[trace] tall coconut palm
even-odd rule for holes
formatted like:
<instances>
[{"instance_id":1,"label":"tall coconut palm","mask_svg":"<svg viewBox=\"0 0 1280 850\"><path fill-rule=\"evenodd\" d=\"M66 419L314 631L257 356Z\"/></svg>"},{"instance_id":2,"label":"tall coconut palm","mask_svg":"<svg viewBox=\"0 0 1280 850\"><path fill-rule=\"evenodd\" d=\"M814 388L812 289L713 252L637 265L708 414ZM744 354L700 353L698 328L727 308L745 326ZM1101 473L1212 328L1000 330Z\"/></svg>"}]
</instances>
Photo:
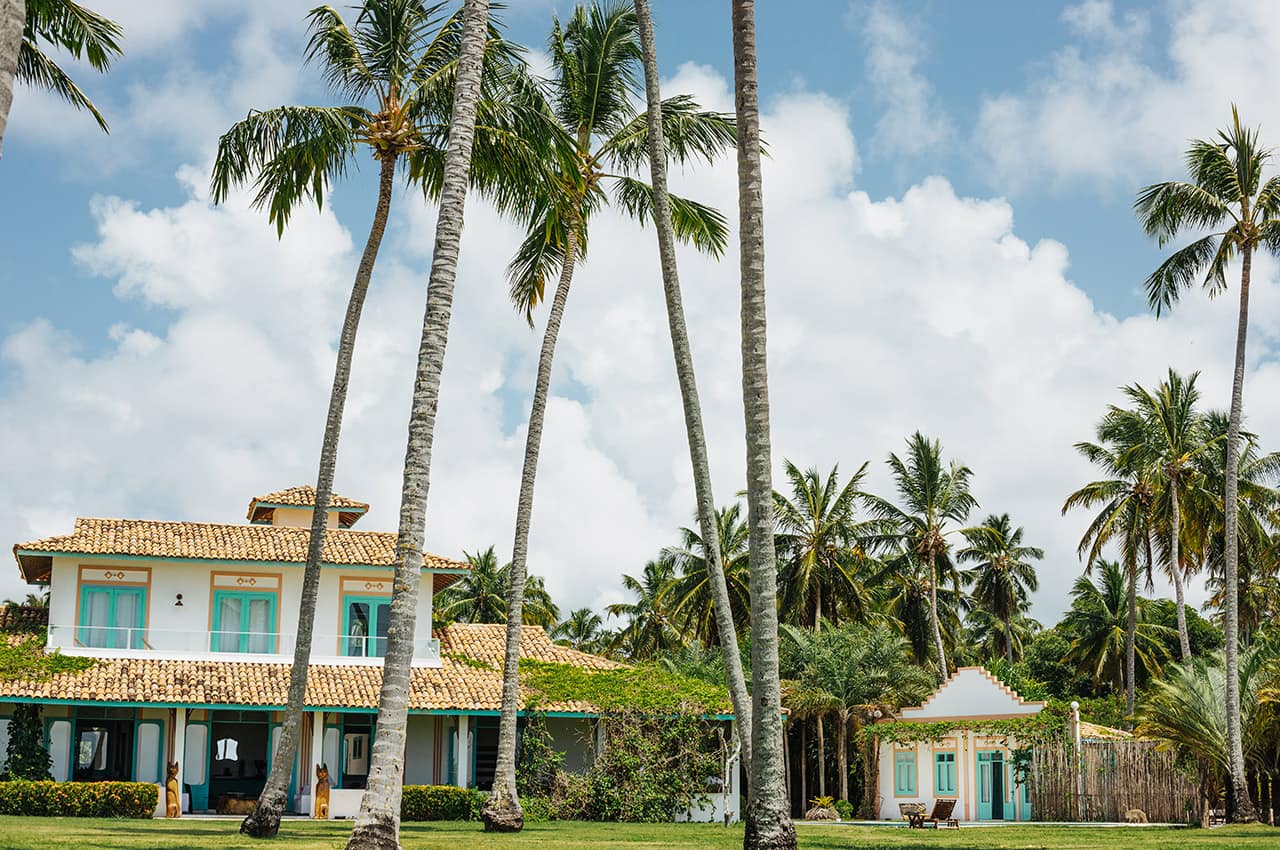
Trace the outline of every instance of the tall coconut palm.
<instances>
[{"instance_id":1,"label":"tall coconut palm","mask_svg":"<svg viewBox=\"0 0 1280 850\"><path fill-rule=\"evenodd\" d=\"M1010 619L1000 619L984 607L973 607L965 618L964 646L956 652L956 656L963 654L967 664L981 664L1004 655L1012 663L1022 659L1025 648L1042 628L1041 623L1029 616L1031 605L1029 599L1023 598L1018 604L1017 609Z\"/></svg>"},{"instance_id":2,"label":"tall coconut palm","mask_svg":"<svg viewBox=\"0 0 1280 850\"><path fill-rule=\"evenodd\" d=\"M440 200L408 433L397 544L397 559L377 722L365 794L348 845L349 850L399 850L399 824L411 664L413 654L433 438L468 186L488 31L488 0L464 0L462 27L457 56L447 148L441 161Z\"/></svg>"},{"instance_id":3,"label":"tall coconut palm","mask_svg":"<svg viewBox=\"0 0 1280 850\"><path fill-rule=\"evenodd\" d=\"M957 462L943 463L941 441L929 439L917 431L908 440L905 460L891 453L888 461L902 506L896 505L878 496L867 496L872 513L894 526L889 536L926 568L925 580L928 584L931 627L940 678L945 679L949 672L938 613L937 594L943 572L956 577L950 554L949 534L965 532L965 528L952 528L951 524L964 522L978 504L970 492L971 469Z\"/></svg>"},{"instance_id":4,"label":"tall coconut palm","mask_svg":"<svg viewBox=\"0 0 1280 850\"><path fill-rule=\"evenodd\" d=\"M751 706L742 666L736 631L740 622L736 619L727 579L727 568L721 557L722 547L717 538L719 531L706 441L692 355L685 318L675 252L676 232L667 177L667 154L663 123L659 73L653 27L647 0L634 0L644 71L653 215L658 241L669 327L688 440L701 538L705 542L703 559L718 642L721 647L727 685L740 728L750 728ZM750 736L739 736L744 758L750 762Z\"/></svg>"},{"instance_id":5,"label":"tall coconut palm","mask_svg":"<svg viewBox=\"0 0 1280 850\"><path fill-rule=\"evenodd\" d=\"M1158 315L1176 305L1184 290L1200 281L1211 296L1227 290L1226 269L1238 254L1241 263L1239 300L1224 487L1225 523L1225 584L1235 588L1238 565L1236 460L1239 452L1252 262L1255 251L1280 252L1280 175L1262 179L1270 153L1260 145L1257 130L1245 127L1233 103L1231 125L1214 139L1193 141L1186 155L1189 181L1167 181L1143 188L1135 201L1135 211L1146 233L1164 246L1187 230L1197 233L1211 231L1170 255L1146 281L1148 301ZM1224 625L1227 690L1227 724L1230 758L1230 779L1235 810L1231 813L1233 821L1250 822L1257 819L1245 776L1240 725L1238 611L1234 595L1228 594Z\"/></svg>"},{"instance_id":6,"label":"tall coconut palm","mask_svg":"<svg viewBox=\"0 0 1280 850\"><path fill-rule=\"evenodd\" d=\"M554 628L552 635L559 642L581 651L592 651L596 649L603 625L601 616L588 608L580 608L571 611L568 617Z\"/></svg>"},{"instance_id":7,"label":"tall coconut palm","mask_svg":"<svg viewBox=\"0 0 1280 850\"><path fill-rule=\"evenodd\" d=\"M742 358L750 570L753 704L748 807L744 837L744 850L759 848L778 850L797 847L795 829L790 819L784 778L785 768L778 649L777 572L772 503L772 455L768 390L764 261L764 226L754 0L731 0L738 171Z\"/></svg>"},{"instance_id":8,"label":"tall coconut palm","mask_svg":"<svg viewBox=\"0 0 1280 850\"><path fill-rule=\"evenodd\" d=\"M1072 605L1059 627L1071 636L1072 642L1066 658L1096 682L1131 690L1139 672L1148 677L1158 674L1165 659L1165 637L1172 634L1172 630L1147 621L1145 601L1128 595L1127 589L1132 586L1128 571L1119 562L1100 560L1095 566L1099 580L1096 585L1088 573L1077 578L1072 589Z\"/></svg>"},{"instance_id":9,"label":"tall coconut palm","mask_svg":"<svg viewBox=\"0 0 1280 850\"><path fill-rule=\"evenodd\" d=\"M700 532L687 528L681 528L681 546L665 548L659 558L670 563L680 572L664 593L673 618L687 634L705 646L721 647L719 618L714 600L713 571L707 565L709 548ZM731 621L730 628L736 633L733 646L737 646L736 632L749 624L749 604L748 528L742 516L740 503L717 510L714 518L716 527L713 545L718 543L718 557L729 598Z\"/></svg>"},{"instance_id":10,"label":"tall coconut palm","mask_svg":"<svg viewBox=\"0 0 1280 850\"><path fill-rule=\"evenodd\" d=\"M634 595L634 601L607 605L605 610L610 617L626 618L627 622L619 635L619 645L632 659L641 660L678 647L684 642L668 610L669 589L675 576L671 561L661 560L647 562L639 578L626 574L622 577L623 588Z\"/></svg>"},{"instance_id":11,"label":"tall coconut palm","mask_svg":"<svg viewBox=\"0 0 1280 850\"><path fill-rule=\"evenodd\" d=\"M512 303L532 321L533 310L544 300L547 279L559 273L540 349L529 418L516 515L504 677L503 704L493 790L482 812L486 831L517 831L524 825L515 784L515 756L519 691L517 679L520 617L537 467L556 345L575 269L586 257L590 219L609 200L603 186L611 186L613 199L631 216L644 222L652 213L652 188L634 175L649 156L647 118L635 112L641 56L636 19L630 3L613 0L589 7L578 6L563 27L556 19L549 43L553 75L546 85L561 139L572 151L574 167L559 174L555 188L540 199L524 240L509 268ZM734 140L734 126L731 117L703 110L687 96L677 96L662 103L663 127L668 156L678 162L710 161ZM717 256L727 242L727 227L720 213L694 202L671 197L673 220L677 236Z\"/></svg>"},{"instance_id":12,"label":"tall coconut palm","mask_svg":"<svg viewBox=\"0 0 1280 850\"><path fill-rule=\"evenodd\" d=\"M1191 649L1185 611L1184 580L1187 570L1182 550L1184 504L1191 502L1203 479L1197 472L1197 459L1211 449L1202 414L1197 409L1199 394L1195 386L1198 372L1185 379L1171 368L1167 377L1152 393L1138 384L1125 387L1124 391L1133 404L1133 410L1144 421L1146 437L1139 450L1145 455L1141 462L1151 464L1151 477L1156 486L1153 504L1154 518L1157 522L1162 555L1166 570L1174 585L1180 649L1183 662L1191 657Z\"/></svg>"},{"instance_id":13,"label":"tall coconut palm","mask_svg":"<svg viewBox=\"0 0 1280 850\"><path fill-rule=\"evenodd\" d=\"M306 60L320 65L333 94L351 101L343 107L287 106L252 113L220 137L211 182L213 202L222 204L236 187L252 180L255 189L254 206L268 209L269 219L281 235L294 209L303 202L322 204L330 181L344 175L360 150L368 149L379 166L378 194L372 225L355 276L341 332L322 442L286 716L273 767L257 807L242 823L242 832L258 837L273 836L278 829L299 739L322 557L345 403L360 317L389 215L397 168L442 158L450 95L455 79L463 23L460 16L445 14L443 4L430 5L419 0L364 0L350 26L333 7L321 6L310 12ZM513 52L494 34L490 49L507 66L514 58Z\"/></svg>"},{"instance_id":14,"label":"tall coconut palm","mask_svg":"<svg viewBox=\"0 0 1280 850\"><path fill-rule=\"evenodd\" d=\"M860 574L867 559L863 555L863 540L873 523L858 520L856 511L863 494L859 488L868 468L865 462L844 485L840 487L838 465L824 479L814 467L802 472L789 459L785 464L785 473L791 485L790 498L775 490L773 496L779 553L785 561L779 581L782 589L782 607L796 622L817 629L824 620L837 624L846 616L859 621L866 618L870 602Z\"/></svg>"},{"instance_id":15,"label":"tall coconut palm","mask_svg":"<svg viewBox=\"0 0 1280 850\"><path fill-rule=\"evenodd\" d=\"M1018 616L1029 593L1036 591L1038 584L1034 562L1045 557L1042 549L1022 545L1023 529L1013 527L1008 513L989 515L979 528L966 534L970 545L958 552L958 561L974 563L972 568L962 573L962 582L972 587L973 605L986 610L1005 625L1004 649L1006 658L1012 665L1014 659L1013 622Z\"/></svg>"},{"instance_id":16,"label":"tall coconut palm","mask_svg":"<svg viewBox=\"0 0 1280 850\"><path fill-rule=\"evenodd\" d=\"M439 593L434 606L444 619L470 623L505 623L507 614L506 603L506 590L509 583L510 563L499 567L494 547L490 546L487 550L472 554L464 552L471 569L455 583ZM530 603L524 608L523 624L554 628L559 619L559 610L546 589L542 577L528 574L525 585L525 594Z\"/></svg>"},{"instance_id":17,"label":"tall coconut palm","mask_svg":"<svg viewBox=\"0 0 1280 850\"><path fill-rule=\"evenodd\" d=\"M85 60L96 72L105 73L113 61L122 54L121 42L122 30L118 24L70 0L3 0L0 4L0 143L2 141L12 100L15 81L51 92L79 110L88 111L103 131L110 131L107 121L90 99L71 78L44 50L48 47L64 50L76 60Z\"/></svg>"},{"instance_id":18,"label":"tall coconut palm","mask_svg":"<svg viewBox=\"0 0 1280 850\"><path fill-rule=\"evenodd\" d=\"M937 667L937 653L934 623L941 635L944 651L949 658L955 654L963 637L962 621L968 613L971 600L960 590L958 579L950 580L948 576L936 570L932 570L911 551L901 549L882 557L882 568L872 576L868 583L876 588L874 610L907 639L917 664ZM936 589L931 578L936 571L940 576Z\"/></svg>"},{"instance_id":19,"label":"tall coconut palm","mask_svg":"<svg viewBox=\"0 0 1280 850\"><path fill-rule=\"evenodd\" d=\"M1087 484L1069 496L1061 509L1064 516L1070 509L1101 507L1081 537L1077 555L1085 559L1086 573L1099 561L1106 546L1113 543L1118 544L1128 586L1125 684L1127 710L1131 716L1135 706L1137 603L1137 584L1140 573L1145 572L1149 583L1153 567L1153 504L1157 487L1150 464L1144 463L1148 432L1147 424L1139 413L1112 405L1096 427L1097 443L1079 442L1074 447L1107 476Z\"/></svg>"}]
</instances>

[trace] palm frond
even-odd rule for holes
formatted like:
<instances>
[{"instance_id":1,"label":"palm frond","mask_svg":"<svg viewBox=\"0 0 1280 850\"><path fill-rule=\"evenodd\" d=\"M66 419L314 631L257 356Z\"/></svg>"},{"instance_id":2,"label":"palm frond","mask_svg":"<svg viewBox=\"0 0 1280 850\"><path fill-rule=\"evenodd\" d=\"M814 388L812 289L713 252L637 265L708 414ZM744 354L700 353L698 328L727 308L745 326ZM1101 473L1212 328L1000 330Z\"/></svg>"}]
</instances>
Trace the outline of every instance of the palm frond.
<instances>
[{"instance_id":1,"label":"palm frond","mask_svg":"<svg viewBox=\"0 0 1280 850\"><path fill-rule=\"evenodd\" d=\"M661 105L663 134L667 155L673 161L682 164L697 160L710 163L722 153L734 149L737 143L736 120L732 114L703 110L689 95L679 95L663 100ZM647 114L640 114L629 122L615 135L602 145L597 155L600 160L609 162L615 169L627 172L643 169L649 159L648 127Z\"/></svg>"},{"instance_id":2,"label":"palm frond","mask_svg":"<svg viewBox=\"0 0 1280 850\"><path fill-rule=\"evenodd\" d=\"M1219 274L1233 251L1230 241L1226 239L1224 234L1210 234L1199 239L1172 254L1146 279L1145 286L1150 307L1155 310L1158 316L1164 311L1172 308L1178 301L1183 290L1195 283L1206 268L1210 269L1210 275ZM1216 282L1220 278L1212 278Z\"/></svg>"},{"instance_id":3,"label":"palm frond","mask_svg":"<svg viewBox=\"0 0 1280 850\"><path fill-rule=\"evenodd\" d=\"M88 97L70 77L51 59L36 48L31 41L24 40L19 49L18 64L15 76L18 81L53 93L79 110L88 111L102 130L109 133L109 125L102 114Z\"/></svg>"},{"instance_id":4,"label":"palm frond","mask_svg":"<svg viewBox=\"0 0 1280 850\"><path fill-rule=\"evenodd\" d=\"M673 228L678 239L692 244L700 250L718 258L727 247L729 230L727 221L721 213L706 205L674 195L670 196ZM646 224L652 213L652 188L646 183L635 178L619 177L615 179L614 198L629 215Z\"/></svg>"}]
</instances>

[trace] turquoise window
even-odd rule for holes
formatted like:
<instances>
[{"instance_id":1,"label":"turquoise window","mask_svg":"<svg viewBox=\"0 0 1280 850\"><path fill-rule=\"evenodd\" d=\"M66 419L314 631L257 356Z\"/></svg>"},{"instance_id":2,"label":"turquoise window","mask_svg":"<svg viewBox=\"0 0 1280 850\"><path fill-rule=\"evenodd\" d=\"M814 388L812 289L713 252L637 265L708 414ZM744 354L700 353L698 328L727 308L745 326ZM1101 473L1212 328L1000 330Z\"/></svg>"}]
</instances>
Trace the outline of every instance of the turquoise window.
<instances>
[{"instance_id":1,"label":"turquoise window","mask_svg":"<svg viewBox=\"0 0 1280 850\"><path fill-rule=\"evenodd\" d=\"M944 795L954 795L956 791L956 753L940 752L934 754L934 790L935 796Z\"/></svg>"},{"instance_id":2,"label":"turquoise window","mask_svg":"<svg viewBox=\"0 0 1280 850\"><path fill-rule=\"evenodd\" d=\"M917 761L915 752L896 752L894 761L895 789L895 795L916 795L916 777Z\"/></svg>"},{"instance_id":3,"label":"turquoise window","mask_svg":"<svg viewBox=\"0 0 1280 850\"><path fill-rule=\"evenodd\" d=\"M88 647L140 649L144 647L146 604L146 588L135 586L86 585L81 586L77 643Z\"/></svg>"},{"instance_id":4,"label":"turquoise window","mask_svg":"<svg viewBox=\"0 0 1280 850\"><path fill-rule=\"evenodd\" d=\"M211 637L211 650L217 652L230 652L270 654L275 652L277 639L276 628L276 594L268 592L217 590L213 597L213 633Z\"/></svg>"},{"instance_id":5,"label":"turquoise window","mask_svg":"<svg viewBox=\"0 0 1280 850\"><path fill-rule=\"evenodd\" d=\"M391 596L349 596L343 597L343 621L342 654L349 657L385 657L387 633L390 617Z\"/></svg>"}]
</instances>

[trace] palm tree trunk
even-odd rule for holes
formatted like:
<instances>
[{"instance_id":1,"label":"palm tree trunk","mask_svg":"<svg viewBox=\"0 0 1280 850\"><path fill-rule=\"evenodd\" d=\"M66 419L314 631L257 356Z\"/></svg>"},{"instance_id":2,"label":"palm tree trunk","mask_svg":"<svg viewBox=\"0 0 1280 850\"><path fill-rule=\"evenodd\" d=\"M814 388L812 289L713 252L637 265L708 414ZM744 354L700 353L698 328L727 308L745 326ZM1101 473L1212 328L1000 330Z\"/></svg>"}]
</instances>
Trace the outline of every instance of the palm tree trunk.
<instances>
[{"instance_id":1,"label":"palm tree trunk","mask_svg":"<svg viewBox=\"0 0 1280 850\"><path fill-rule=\"evenodd\" d=\"M940 627L937 590L938 580L936 565L932 557L929 561L930 582L929 605L931 624L939 668L940 679L946 681L948 674L948 669Z\"/></svg>"},{"instance_id":2,"label":"palm tree trunk","mask_svg":"<svg viewBox=\"0 0 1280 850\"><path fill-rule=\"evenodd\" d=\"M820 581L815 581L814 586L814 633L820 632L822 623L823 611L822 590Z\"/></svg>"},{"instance_id":3,"label":"palm tree trunk","mask_svg":"<svg viewBox=\"0 0 1280 850\"><path fill-rule=\"evenodd\" d=\"M1186 617L1180 546L1181 512L1176 478L1170 478L1171 517L1170 565L1175 591L1175 603L1181 655L1182 662L1188 661L1192 656Z\"/></svg>"},{"instance_id":4,"label":"palm tree trunk","mask_svg":"<svg viewBox=\"0 0 1280 850\"><path fill-rule=\"evenodd\" d=\"M818 792L819 797L826 796L826 769L825 746L824 715L820 713L816 716L817 732L818 762L818 772L817 776Z\"/></svg>"},{"instance_id":5,"label":"palm tree trunk","mask_svg":"<svg viewBox=\"0 0 1280 850\"><path fill-rule=\"evenodd\" d=\"M254 811L243 820L239 831L257 838L273 837L278 832L281 816L287 804L287 792L298 748L314 629L315 613L329 505L335 473L340 435L357 332L363 306L390 211L397 155L382 156L378 197L373 224L355 278L340 338L337 360L322 443L308 551L304 572L286 715L279 744L272 758L272 768Z\"/></svg>"},{"instance_id":6,"label":"palm tree trunk","mask_svg":"<svg viewBox=\"0 0 1280 850\"><path fill-rule=\"evenodd\" d=\"M1126 618L1125 678L1126 682L1126 713L1131 726L1135 708L1136 658L1135 648L1136 638L1136 613L1137 601L1136 596L1137 568L1135 564L1128 571L1128 583L1127 596L1128 608Z\"/></svg>"},{"instance_id":7,"label":"palm tree trunk","mask_svg":"<svg viewBox=\"0 0 1280 850\"><path fill-rule=\"evenodd\" d=\"M1242 269L1236 347L1226 449L1225 494L1225 575L1224 579L1226 610L1224 618L1229 782L1234 792L1234 810L1228 814L1233 822L1253 822L1258 819L1247 788L1242 742L1239 671L1238 546L1238 459L1247 335L1252 246L1247 244L1241 250ZM1248 219L1248 210L1244 209L1244 217Z\"/></svg>"},{"instance_id":8,"label":"palm tree trunk","mask_svg":"<svg viewBox=\"0 0 1280 850\"><path fill-rule=\"evenodd\" d=\"M577 249L577 229L569 226L560 278L550 308L539 357L536 381L530 412L518 502L508 593L502 710L493 790L482 811L485 831L514 832L523 829L523 815L516 788L515 764L519 698L518 670L520 630L522 622L524 589L527 571L528 540L531 524L535 481L556 344L571 285Z\"/></svg>"},{"instance_id":9,"label":"palm tree trunk","mask_svg":"<svg viewBox=\"0 0 1280 850\"><path fill-rule=\"evenodd\" d=\"M706 440L676 261L674 228L672 223L667 176L665 143L661 119L661 95L652 21L647 0L635 0L645 69L654 221L657 232L669 326L678 381L681 393L706 567L727 684L740 730L752 729L750 696L747 690L722 557ZM751 763L750 733L739 735L743 764Z\"/></svg>"},{"instance_id":10,"label":"palm tree trunk","mask_svg":"<svg viewBox=\"0 0 1280 850\"><path fill-rule=\"evenodd\" d=\"M1014 662L1012 632L1012 615L1007 615L1004 620L1005 630L1006 659L1011 666Z\"/></svg>"},{"instance_id":11,"label":"palm tree trunk","mask_svg":"<svg viewBox=\"0 0 1280 850\"><path fill-rule=\"evenodd\" d=\"M839 800L849 800L848 785L848 714L844 710L837 714L839 723L838 740Z\"/></svg>"},{"instance_id":12,"label":"palm tree trunk","mask_svg":"<svg viewBox=\"0 0 1280 850\"><path fill-rule=\"evenodd\" d=\"M770 418L768 392L762 184L754 0L732 0L732 14L740 221L741 331L749 541L753 697L750 785L743 850L789 850L797 846L794 826L787 812L782 778L781 705L778 651L777 575L772 502Z\"/></svg>"},{"instance_id":13,"label":"palm tree trunk","mask_svg":"<svg viewBox=\"0 0 1280 850\"><path fill-rule=\"evenodd\" d=\"M348 850L397 850L411 665L413 655L433 438L451 311L473 143L488 24L488 0L465 0L453 105L427 297L408 432L397 543L397 557L376 728L367 783L357 820L347 845Z\"/></svg>"},{"instance_id":14,"label":"palm tree trunk","mask_svg":"<svg viewBox=\"0 0 1280 850\"><path fill-rule=\"evenodd\" d=\"M807 722L802 720L799 725L800 733L799 761L800 795L800 808L802 812L807 808L809 798L808 789L807 731Z\"/></svg>"},{"instance_id":15,"label":"palm tree trunk","mask_svg":"<svg viewBox=\"0 0 1280 850\"><path fill-rule=\"evenodd\" d=\"M2 142L13 97L15 76L25 27L25 0L0 0L0 144Z\"/></svg>"}]
</instances>

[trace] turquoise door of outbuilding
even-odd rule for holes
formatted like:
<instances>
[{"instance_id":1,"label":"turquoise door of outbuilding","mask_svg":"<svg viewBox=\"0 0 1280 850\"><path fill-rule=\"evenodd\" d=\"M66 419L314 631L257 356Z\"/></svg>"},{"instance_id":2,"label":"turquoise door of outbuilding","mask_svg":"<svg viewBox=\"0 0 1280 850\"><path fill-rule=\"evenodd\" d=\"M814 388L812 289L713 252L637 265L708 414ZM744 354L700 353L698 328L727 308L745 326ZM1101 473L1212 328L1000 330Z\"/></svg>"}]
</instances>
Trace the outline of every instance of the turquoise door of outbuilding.
<instances>
[{"instance_id":1,"label":"turquoise door of outbuilding","mask_svg":"<svg viewBox=\"0 0 1280 850\"><path fill-rule=\"evenodd\" d=\"M977 751L975 785L977 793L977 804L976 811L978 820L1011 820L1015 818L1015 808L1009 794L1009 777L1003 751Z\"/></svg>"}]
</instances>

